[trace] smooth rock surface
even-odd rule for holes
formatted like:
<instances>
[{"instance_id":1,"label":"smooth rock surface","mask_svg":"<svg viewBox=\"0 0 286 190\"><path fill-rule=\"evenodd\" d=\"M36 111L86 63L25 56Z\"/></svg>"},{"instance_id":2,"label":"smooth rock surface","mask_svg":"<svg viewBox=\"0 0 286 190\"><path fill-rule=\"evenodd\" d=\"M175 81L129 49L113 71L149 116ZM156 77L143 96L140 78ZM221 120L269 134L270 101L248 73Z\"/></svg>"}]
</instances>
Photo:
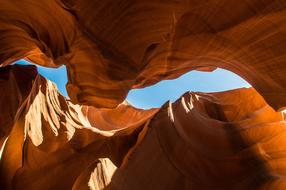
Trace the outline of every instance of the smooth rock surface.
<instances>
[{"instance_id":1,"label":"smooth rock surface","mask_svg":"<svg viewBox=\"0 0 286 190\"><path fill-rule=\"evenodd\" d=\"M44 0L40 1L26 0L13 1L9 0L0 0L0 65L4 66L23 58L43 66L52 67L57 67L63 64L67 66L69 81L67 85L67 90L72 102L99 107L114 108L123 102L129 90L133 88L146 87L162 80L175 78L191 70L199 70L210 71L218 67L229 70L239 75L246 80L265 98L266 102L276 110L286 106L286 65L286 0L222 0L218 1L210 0L201 1L195 0L103 0Z\"/></svg>"},{"instance_id":2,"label":"smooth rock surface","mask_svg":"<svg viewBox=\"0 0 286 190\"><path fill-rule=\"evenodd\" d=\"M118 106L114 110L75 105L61 95L54 84L38 74L33 66L13 66L0 68L1 87L8 89L10 103L18 103L5 110L6 114L0 116L1 121L6 124L1 126L1 140L9 137L2 148L3 152L0 161L0 189L42 190L57 189L90 189L94 190L113 189L165 189L195 189L248 190L259 189L282 190L286 188L286 125L283 112L277 112L265 102L263 98L252 88L244 88L223 92L211 93L187 92L174 103L167 102L161 109L142 110L134 108L126 102ZM10 104L2 98L1 105ZM1 106L2 110L8 106Z\"/></svg>"}]
</instances>

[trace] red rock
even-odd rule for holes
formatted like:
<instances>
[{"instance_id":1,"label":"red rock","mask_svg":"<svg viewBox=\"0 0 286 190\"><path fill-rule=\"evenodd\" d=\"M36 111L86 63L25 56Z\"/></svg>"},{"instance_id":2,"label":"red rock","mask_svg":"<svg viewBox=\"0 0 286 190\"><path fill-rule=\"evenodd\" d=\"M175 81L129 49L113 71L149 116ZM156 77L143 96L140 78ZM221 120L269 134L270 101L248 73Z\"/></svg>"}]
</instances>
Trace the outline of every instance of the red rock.
<instances>
[{"instance_id":1,"label":"red rock","mask_svg":"<svg viewBox=\"0 0 286 190\"><path fill-rule=\"evenodd\" d=\"M107 0L103 1L95 0L45 0L38 2L27 0L15 1L1 0L0 5L0 64L4 66L22 58L29 60L37 64L55 68L63 64L67 66L69 78L67 89L73 103L77 103L99 107L113 108L122 103L131 88L140 88L151 85L161 80L175 78L191 70L212 70L217 67L229 70L239 75L249 82L265 99L276 110L285 107L286 90L285 86L286 80L285 54L286 46L285 40L286 16L285 12L286 2L282 0L248 0L242 1L232 0L212 1L178 0L163 1L157 0L132 1L128 0Z\"/></svg>"},{"instance_id":2,"label":"red rock","mask_svg":"<svg viewBox=\"0 0 286 190\"><path fill-rule=\"evenodd\" d=\"M52 189L190 189L234 189L282 189L286 188L285 176L286 126L283 113L274 111L253 88L245 88L223 92L211 93L190 92L185 94L174 103L167 103L160 109L143 110L137 109L126 103L121 104L114 110L75 105L61 95L54 84L37 74L34 66L13 66L0 69L1 85L9 90L11 102L16 101L21 93L25 98L22 103L5 110L7 115L14 115L14 119L10 117L9 125L2 125L1 129L8 138L5 144L0 162L1 189L19 189L23 190Z\"/></svg>"},{"instance_id":3,"label":"red rock","mask_svg":"<svg viewBox=\"0 0 286 190\"><path fill-rule=\"evenodd\" d=\"M13 1L1 0L0 5L0 95L0 189L42 190L49 189L91 189L95 190L112 189L132 190L137 189L219 189L223 190L286 189L286 141L285 120L281 111L286 106L286 62L286 2L282 0L223 0L219 1L171 0L167 1L155 0L92 0L44 0L40 1L24 0ZM232 71L248 81L255 88L241 89L216 93L186 93L174 103L167 103L160 109L143 110L135 108L123 101L130 89L146 87L165 79L173 79L191 70L212 71L218 67ZM58 91L56 85L37 74L35 67L10 65L20 59L25 59L42 66L55 67L66 65L69 79L67 90L71 100L65 99Z\"/></svg>"}]
</instances>

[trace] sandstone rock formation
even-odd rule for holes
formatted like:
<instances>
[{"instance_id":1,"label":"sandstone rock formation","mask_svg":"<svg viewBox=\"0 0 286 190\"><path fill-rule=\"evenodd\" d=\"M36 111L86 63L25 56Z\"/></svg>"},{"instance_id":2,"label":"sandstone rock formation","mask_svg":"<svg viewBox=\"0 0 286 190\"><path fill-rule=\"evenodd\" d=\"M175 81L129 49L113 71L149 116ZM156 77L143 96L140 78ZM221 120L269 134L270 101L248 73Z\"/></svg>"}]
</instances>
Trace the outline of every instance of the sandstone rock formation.
<instances>
[{"instance_id":1,"label":"sandstone rock formation","mask_svg":"<svg viewBox=\"0 0 286 190\"><path fill-rule=\"evenodd\" d=\"M55 85L38 74L34 66L20 66L14 65L1 68L0 77L0 84L10 95L8 100L5 96L0 98L1 112L4 108L5 114L1 116L1 142L7 139L1 149L3 151L0 163L1 189L31 190L46 189L90 189L94 190L113 189L200 189L205 190L216 189L235 190L270 189L286 189L286 154L286 125L282 112L275 112L253 88L244 88L225 92L209 93L187 92L174 103L167 102L161 109L142 110L134 108L126 102L113 109L100 109L89 106L74 105L59 94Z\"/></svg>"},{"instance_id":2,"label":"sandstone rock formation","mask_svg":"<svg viewBox=\"0 0 286 190\"><path fill-rule=\"evenodd\" d=\"M0 117L1 125L1 149L3 151L0 164L0 173L1 177L0 184L1 189L71 189L74 183L83 170L98 159L107 157L115 164L119 166L122 160L132 146L136 143L138 135L142 128L158 110L154 109L144 111L133 107L125 103L112 110L101 110L91 107L75 105L65 99L58 91L55 85L38 74L34 66L19 66L18 65L1 68L0 79L1 77L1 87L11 86L8 92L10 96L11 102L7 102L6 97L1 98L1 113L6 112ZM5 146L2 145L6 138Z\"/></svg>"},{"instance_id":3,"label":"sandstone rock formation","mask_svg":"<svg viewBox=\"0 0 286 190\"><path fill-rule=\"evenodd\" d=\"M184 189L221 190L286 189L286 126L282 110L286 105L286 0L280 0L143 0L16 0L0 0L0 164L0 189L42 190L89 189L95 190L112 189L132 190L137 189ZM227 69L246 79L254 88L242 89L216 93L202 93L188 92L173 103L168 102L161 109L142 110L133 107L124 101L129 89L149 86L161 80L175 78L191 70L212 71L218 67ZM71 100L65 99L58 91L55 85L38 74L35 66L10 65L20 59L25 59L42 66L55 67L66 65L69 79L67 89Z\"/></svg>"},{"instance_id":4,"label":"sandstone rock formation","mask_svg":"<svg viewBox=\"0 0 286 190\"><path fill-rule=\"evenodd\" d=\"M0 0L0 65L5 66L19 59L24 58L38 64L50 67L55 67L65 64L69 74L68 93L73 103L77 103L102 107L115 107L123 101L130 88L139 88L153 84L161 80L174 78L190 70L212 70L218 67L224 68L236 73L248 81L265 99L275 110L285 106L286 89L285 85L286 79L285 55L286 51L286 7L286 0L222 0L218 1L210 0L170 0L166 1L154 0L46 0L39 1L27 0L11 1L7 0Z\"/></svg>"}]
</instances>

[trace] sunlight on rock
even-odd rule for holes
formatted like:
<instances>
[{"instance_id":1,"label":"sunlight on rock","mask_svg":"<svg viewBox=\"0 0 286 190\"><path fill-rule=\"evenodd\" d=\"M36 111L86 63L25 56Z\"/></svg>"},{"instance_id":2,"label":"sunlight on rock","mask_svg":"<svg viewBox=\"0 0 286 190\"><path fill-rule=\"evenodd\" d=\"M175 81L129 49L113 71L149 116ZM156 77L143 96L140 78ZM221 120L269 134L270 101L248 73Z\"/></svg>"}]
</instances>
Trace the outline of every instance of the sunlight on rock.
<instances>
[{"instance_id":1,"label":"sunlight on rock","mask_svg":"<svg viewBox=\"0 0 286 190\"><path fill-rule=\"evenodd\" d=\"M215 0L211 1L187 0L48 0L41 1L22 0L0 0L0 190L7 190L176 190L286 190L286 124L285 119L286 93L286 0Z\"/></svg>"}]
</instances>

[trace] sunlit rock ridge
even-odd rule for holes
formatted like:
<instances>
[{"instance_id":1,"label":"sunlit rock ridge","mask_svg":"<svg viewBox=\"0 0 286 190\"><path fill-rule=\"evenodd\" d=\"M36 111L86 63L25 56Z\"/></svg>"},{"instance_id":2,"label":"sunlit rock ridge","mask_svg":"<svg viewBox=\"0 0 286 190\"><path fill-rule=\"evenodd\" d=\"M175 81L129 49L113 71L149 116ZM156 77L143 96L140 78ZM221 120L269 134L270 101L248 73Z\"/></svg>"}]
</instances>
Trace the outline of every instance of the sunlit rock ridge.
<instances>
[{"instance_id":1,"label":"sunlit rock ridge","mask_svg":"<svg viewBox=\"0 0 286 190\"><path fill-rule=\"evenodd\" d=\"M40 1L24 0L0 0L0 144L1 148L0 171L0 189L9 190L42 190L89 189L94 190L117 189L127 190L142 189L158 189L162 190L185 189L220 190L286 189L286 125L282 111L286 104L286 0L223 0L219 1L173 0L164 1L154 0L84 0L44 0ZM137 109L124 100L130 89L146 87L162 80L175 78L191 70L211 71L218 67L232 71L247 80L253 87L215 93L187 92L173 103L167 101L161 108L147 110ZM67 86L70 101L59 93L55 84L39 75L35 66L10 65L21 58L42 66L55 67L66 65L69 79Z\"/></svg>"},{"instance_id":2,"label":"sunlit rock ridge","mask_svg":"<svg viewBox=\"0 0 286 190\"><path fill-rule=\"evenodd\" d=\"M90 106L81 106L73 104L59 93L55 85L38 74L35 66L24 66L14 65L1 68L0 79L0 84L8 98L1 97L0 106L5 114L1 115L1 145L2 153L0 165L1 188L6 189L143 189L282 189L286 187L285 175L286 125L283 116L283 112L277 112L267 104L259 94L252 88L244 88L230 91L214 93L201 93L187 92L174 103L167 102L161 109L142 110L134 108L125 102L114 109L100 109ZM18 78L24 76L25 80Z\"/></svg>"}]
</instances>

